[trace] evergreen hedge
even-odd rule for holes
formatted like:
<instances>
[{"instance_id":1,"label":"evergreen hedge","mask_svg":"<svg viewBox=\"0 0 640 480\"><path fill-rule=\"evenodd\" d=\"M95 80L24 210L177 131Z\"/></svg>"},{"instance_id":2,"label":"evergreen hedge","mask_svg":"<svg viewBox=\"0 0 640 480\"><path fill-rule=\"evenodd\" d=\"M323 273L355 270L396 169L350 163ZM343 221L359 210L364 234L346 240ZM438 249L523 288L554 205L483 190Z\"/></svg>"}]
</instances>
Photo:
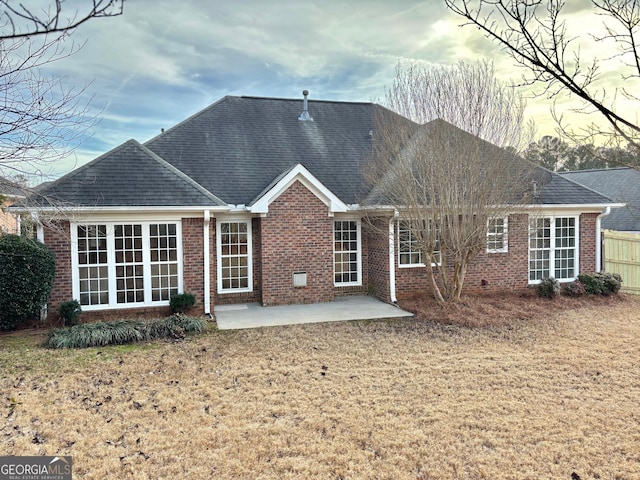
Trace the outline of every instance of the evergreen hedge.
<instances>
[{"instance_id":1,"label":"evergreen hedge","mask_svg":"<svg viewBox=\"0 0 640 480\"><path fill-rule=\"evenodd\" d=\"M46 304L50 294L55 271L55 258L53 252L43 244L35 240L17 235L1 235L0 240L0 330L13 330L19 322L32 319L37 317L41 308Z\"/></svg>"}]
</instances>

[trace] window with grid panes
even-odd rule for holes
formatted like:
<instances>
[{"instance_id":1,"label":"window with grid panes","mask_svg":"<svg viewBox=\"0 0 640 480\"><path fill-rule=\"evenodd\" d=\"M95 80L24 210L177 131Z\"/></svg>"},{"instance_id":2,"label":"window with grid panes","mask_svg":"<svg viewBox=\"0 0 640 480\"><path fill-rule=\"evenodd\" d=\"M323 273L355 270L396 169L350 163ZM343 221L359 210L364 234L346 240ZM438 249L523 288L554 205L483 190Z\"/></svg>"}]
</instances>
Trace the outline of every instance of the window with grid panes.
<instances>
[{"instance_id":1,"label":"window with grid panes","mask_svg":"<svg viewBox=\"0 0 640 480\"><path fill-rule=\"evenodd\" d=\"M178 242L176 224L150 224L149 239L151 275L151 293L153 301L169 300L172 295L178 293L178 267L177 242Z\"/></svg>"},{"instance_id":2,"label":"window with grid panes","mask_svg":"<svg viewBox=\"0 0 640 480\"><path fill-rule=\"evenodd\" d=\"M152 305L157 302L167 303L171 296L179 292L180 284L180 235L179 224L173 223L141 223L125 224L75 225L75 255L77 267L77 281L74 285L74 295L78 295L81 305L89 307L97 306L114 307L125 305Z\"/></svg>"},{"instance_id":3,"label":"window with grid panes","mask_svg":"<svg viewBox=\"0 0 640 480\"><path fill-rule=\"evenodd\" d=\"M488 220L487 237L487 252L491 253L508 252L508 219L506 218L491 218Z\"/></svg>"},{"instance_id":4,"label":"window with grid panes","mask_svg":"<svg viewBox=\"0 0 640 480\"><path fill-rule=\"evenodd\" d=\"M114 242L116 273L116 293L117 303L129 303L144 302L144 274L143 251L142 225L137 224L133 225L115 225L114 230Z\"/></svg>"},{"instance_id":5,"label":"window with grid panes","mask_svg":"<svg viewBox=\"0 0 640 480\"><path fill-rule=\"evenodd\" d=\"M529 240L529 282L537 282L545 278L551 277L561 280L573 280L577 274L577 217L535 217L530 219Z\"/></svg>"},{"instance_id":6,"label":"window with grid panes","mask_svg":"<svg viewBox=\"0 0 640 480\"><path fill-rule=\"evenodd\" d=\"M79 298L81 305L103 305L109 303L108 259L107 240L107 225L83 225L77 227L77 251L79 286Z\"/></svg>"},{"instance_id":7,"label":"window with grid panes","mask_svg":"<svg viewBox=\"0 0 640 480\"><path fill-rule=\"evenodd\" d=\"M249 222L245 221L220 221L219 239L221 286L221 290L233 291L234 290L248 290L250 287L250 254L249 250L250 232Z\"/></svg>"},{"instance_id":8,"label":"window with grid panes","mask_svg":"<svg viewBox=\"0 0 640 480\"><path fill-rule=\"evenodd\" d=\"M359 252L360 248L358 223L354 220L348 221L334 221L334 281L336 285L355 284L359 284Z\"/></svg>"},{"instance_id":9,"label":"window with grid panes","mask_svg":"<svg viewBox=\"0 0 640 480\"><path fill-rule=\"evenodd\" d=\"M413 233L408 223L399 220L398 225L398 260L400 266L423 266L422 253L418 245L418 239ZM433 253L433 258L437 261L438 265L441 261L440 242L436 239L436 247Z\"/></svg>"}]
</instances>

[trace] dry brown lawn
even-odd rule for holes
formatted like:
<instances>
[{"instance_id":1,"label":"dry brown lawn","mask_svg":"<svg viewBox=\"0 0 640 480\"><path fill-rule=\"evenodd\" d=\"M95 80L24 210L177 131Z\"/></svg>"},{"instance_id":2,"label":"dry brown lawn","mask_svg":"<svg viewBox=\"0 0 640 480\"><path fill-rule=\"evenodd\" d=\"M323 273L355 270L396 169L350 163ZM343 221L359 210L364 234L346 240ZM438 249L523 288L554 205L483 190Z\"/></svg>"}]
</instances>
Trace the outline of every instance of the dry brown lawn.
<instances>
[{"instance_id":1,"label":"dry brown lawn","mask_svg":"<svg viewBox=\"0 0 640 480\"><path fill-rule=\"evenodd\" d=\"M307 325L232 332L215 332L180 342L71 351L46 351L33 346L39 336L0 336L0 453L20 455L73 455L75 479L177 479L571 479L574 473L581 479L640 479L640 300L626 297L579 303L561 312L560 303L508 298L501 306L477 301L460 313L470 323L472 308L495 316L497 309L505 313L498 326L479 328L440 324L425 320Z\"/></svg>"}]
</instances>

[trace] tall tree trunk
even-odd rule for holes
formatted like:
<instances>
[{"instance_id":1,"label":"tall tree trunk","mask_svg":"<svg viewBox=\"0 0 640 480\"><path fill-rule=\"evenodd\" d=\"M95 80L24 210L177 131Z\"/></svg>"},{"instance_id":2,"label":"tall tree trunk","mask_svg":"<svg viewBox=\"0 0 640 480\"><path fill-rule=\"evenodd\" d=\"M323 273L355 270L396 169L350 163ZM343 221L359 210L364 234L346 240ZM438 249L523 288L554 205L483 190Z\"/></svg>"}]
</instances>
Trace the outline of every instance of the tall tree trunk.
<instances>
[{"instance_id":1,"label":"tall tree trunk","mask_svg":"<svg viewBox=\"0 0 640 480\"><path fill-rule=\"evenodd\" d=\"M426 267L427 273L428 281L435 299L440 303L444 303L445 299L443 296L441 291L437 284L433 270L433 266L430 264Z\"/></svg>"},{"instance_id":2,"label":"tall tree trunk","mask_svg":"<svg viewBox=\"0 0 640 480\"><path fill-rule=\"evenodd\" d=\"M462 292L467 269L467 262L468 261L464 260L456 264L454 274L454 288L453 299L459 300Z\"/></svg>"}]
</instances>

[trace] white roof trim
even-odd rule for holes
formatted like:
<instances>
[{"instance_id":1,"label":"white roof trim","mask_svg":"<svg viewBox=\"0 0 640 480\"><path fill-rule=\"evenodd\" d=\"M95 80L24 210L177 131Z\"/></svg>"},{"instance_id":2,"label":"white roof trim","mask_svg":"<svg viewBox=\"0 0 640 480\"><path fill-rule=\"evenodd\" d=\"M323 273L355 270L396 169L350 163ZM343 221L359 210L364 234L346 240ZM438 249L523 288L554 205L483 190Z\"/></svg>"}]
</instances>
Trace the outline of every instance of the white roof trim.
<instances>
[{"instance_id":1,"label":"white roof trim","mask_svg":"<svg viewBox=\"0 0 640 480\"><path fill-rule=\"evenodd\" d=\"M330 213L344 212L348 212L348 206L343 202L325 186L302 165L298 164L292 169L273 186L258 198L249 208L251 213L264 214L268 213L269 205L290 187L295 181L299 181L307 188L318 198L329 207Z\"/></svg>"}]
</instances>

